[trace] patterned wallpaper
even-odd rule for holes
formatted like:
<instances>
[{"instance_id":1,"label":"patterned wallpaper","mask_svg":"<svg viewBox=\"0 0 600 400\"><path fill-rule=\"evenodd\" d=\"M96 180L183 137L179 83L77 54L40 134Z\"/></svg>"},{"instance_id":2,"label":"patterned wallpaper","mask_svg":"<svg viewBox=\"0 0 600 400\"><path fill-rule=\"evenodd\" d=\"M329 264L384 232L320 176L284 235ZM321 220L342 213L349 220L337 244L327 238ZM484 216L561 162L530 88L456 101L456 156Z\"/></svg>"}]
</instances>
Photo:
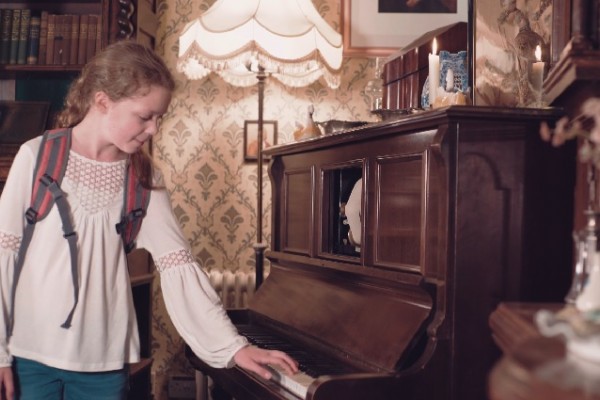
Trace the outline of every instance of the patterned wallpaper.
<instances>
[{"instance_id":1,"label":"patterned wallpaper","mask_svg":"<svg viewBox=\"0 0 600 400\"><path fill-rule=\"evenodd\" d=\"M163 120L161 131L153 141L153 157L165 176L166 184L171 195L173 209L192 247L193 253L204 269L251 270L254 264L253 244L256 232L257 163L243 162L243 135L244 121L258 119L257 87L241 88L230 86L213 73L201 81L189 81L182 74L174 72L178 86L169 109ZM304 88L287 88L270 78L265 86L264 119L278 121L278 144L292 141L296 123L305 121L309 105L315 106L314 119L319 122L331 119L346 120L372 120L368 107L368 100L363 91L367 81L374 76L375 59L345 58L343 65L343 75L341 87L334 91L320 82ZM173 327L165 310L159 288L154 287L153 356L154 393L156 399L167 399L166 387L169 376L194 374L182 353L183 344ZM172 70L176 71L179 34L185 24L208 9L215 0L158 0L159 32L156 47ZM339 0L312 0L321 14L338 32L340 23ZM263 223L264 241L270 242L270 185L265 166L263 173L264 213Z\"/></svg>"}]
</instances>

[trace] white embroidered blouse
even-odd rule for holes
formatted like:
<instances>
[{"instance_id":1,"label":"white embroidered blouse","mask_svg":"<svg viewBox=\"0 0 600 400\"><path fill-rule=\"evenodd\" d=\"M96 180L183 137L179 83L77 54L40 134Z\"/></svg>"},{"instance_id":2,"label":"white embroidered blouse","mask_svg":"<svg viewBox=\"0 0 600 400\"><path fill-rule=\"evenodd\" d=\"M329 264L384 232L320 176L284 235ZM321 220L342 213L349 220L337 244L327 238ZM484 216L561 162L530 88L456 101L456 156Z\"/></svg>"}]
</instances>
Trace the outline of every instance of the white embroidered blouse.
<instances>
[{"instance_id":1,"label":"white embroidered blouse","mask_svg":"<svg viewBox=\"0 0 600 400\"><path fill-rule=\"evenodd\" d=\"M2 315L0 319L0 366L10 366L13 356L30 359L58 368L76 371L105 371L123 368L124 364L139 361L139 338L123 244L114 227L121 215L126 161L102 162L87 159L71 151L61 188L66 192L78 241L78 256L80 287L79 301L69 330L61 327L73 305L73 286L70 268L70 257L67 240L63 236L58 208L53 207L48 216L36 225L16 291L13 334L8 340L5 331L9 314L13 272L25 222L24 213L29 206L33 171L41 136L24 144L15 158L0 200L0 279ZM137 247L148 249L160 274L160 283L168 312L177 330L196 355L214 367L231 367L233 355L247 343L231 323L207 277L195 260L173 214L167 190L154 190L137 241Z\"/></svg>"}]
</instances>

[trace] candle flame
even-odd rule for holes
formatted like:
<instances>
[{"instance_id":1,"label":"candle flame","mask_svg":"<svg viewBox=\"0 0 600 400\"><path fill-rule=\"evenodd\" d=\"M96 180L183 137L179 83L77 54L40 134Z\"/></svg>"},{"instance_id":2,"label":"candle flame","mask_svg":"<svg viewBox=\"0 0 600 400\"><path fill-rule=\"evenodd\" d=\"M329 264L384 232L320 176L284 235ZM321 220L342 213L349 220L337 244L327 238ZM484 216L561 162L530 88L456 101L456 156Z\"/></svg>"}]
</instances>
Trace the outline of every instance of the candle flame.
<instances>
[{"instance_id":1,"label":"candle flame","mask_svg":"<svg viewBox=\"0 0 600 400\"><path fill-rule=\"evenodd\" d=\"M538 62L541 61L541 48L538 44L535 50L535 55L536 59Z\"/></svg>"},{"instance_id":2,"label":"candle flame","mask_svg":"<svg viewBox=\"0 0 600 400\"><path fill-rule=\"evenodd\" d=\"M437 52L437 42L436 38L434 38L432 44L432 53L434 56Z\"/></svg>"}]
</instances>

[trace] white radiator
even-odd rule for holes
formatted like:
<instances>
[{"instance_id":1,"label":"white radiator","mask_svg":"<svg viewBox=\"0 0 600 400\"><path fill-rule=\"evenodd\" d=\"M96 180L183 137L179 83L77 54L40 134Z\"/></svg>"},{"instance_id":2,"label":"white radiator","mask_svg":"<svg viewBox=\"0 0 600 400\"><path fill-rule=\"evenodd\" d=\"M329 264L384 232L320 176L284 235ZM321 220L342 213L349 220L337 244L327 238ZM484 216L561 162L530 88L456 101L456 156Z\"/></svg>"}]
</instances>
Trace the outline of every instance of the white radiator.
<instances>
[{"instance_id":1,"label":"white radiator","mask_svg":"<svg viewBox=\"0 0 600 400\"><path fill-rule=\"evenodd\" d=\"M228 270L224 270L213 269L207 273L211 283L221 298L223 304L226 309L235 309L246 308L255 290L255 275L253 271L237 271L233 272Z\"/></svg>"}]
</instances>

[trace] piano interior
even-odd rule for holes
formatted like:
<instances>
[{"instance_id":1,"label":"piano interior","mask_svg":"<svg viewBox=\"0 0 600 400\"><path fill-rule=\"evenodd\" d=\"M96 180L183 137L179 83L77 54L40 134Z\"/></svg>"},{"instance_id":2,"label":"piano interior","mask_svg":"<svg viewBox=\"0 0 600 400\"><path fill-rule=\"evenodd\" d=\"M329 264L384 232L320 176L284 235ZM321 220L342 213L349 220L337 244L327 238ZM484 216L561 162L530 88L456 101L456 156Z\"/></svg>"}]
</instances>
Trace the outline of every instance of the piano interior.
<instances>
[{"instance_id":1,"label":"piano interior","mask_svg":"<svg viewBox=\"0 0 600 400\"><path fill-rule=\"evenodd\" d=\"M266 254L271 270L246 310L233 310L230 315L242 333L258 346L283 350L300 360L307 382L265 381L239 369L220 370L211 368L188 351L188 358L196 369L212 377L220 390L237 399L484 399L487 372L500 353L492 341L486 320L500 300L553 301L569 287L571 250L569 241L573 217L559 210L571 210L574 178L574 147L550 148L538 138L539 121L558 117L550 110L489 109L484 107L454 107L412 115L397 121L374 124L312 140L276 146L267 150L272 159L269 168L273 199L271 245ZM360 242L349 239L348 201L357 184L360 195L359 229ZM538 275L552 276L546 285L536 285Z\"/></svg>"}]
</instances>

